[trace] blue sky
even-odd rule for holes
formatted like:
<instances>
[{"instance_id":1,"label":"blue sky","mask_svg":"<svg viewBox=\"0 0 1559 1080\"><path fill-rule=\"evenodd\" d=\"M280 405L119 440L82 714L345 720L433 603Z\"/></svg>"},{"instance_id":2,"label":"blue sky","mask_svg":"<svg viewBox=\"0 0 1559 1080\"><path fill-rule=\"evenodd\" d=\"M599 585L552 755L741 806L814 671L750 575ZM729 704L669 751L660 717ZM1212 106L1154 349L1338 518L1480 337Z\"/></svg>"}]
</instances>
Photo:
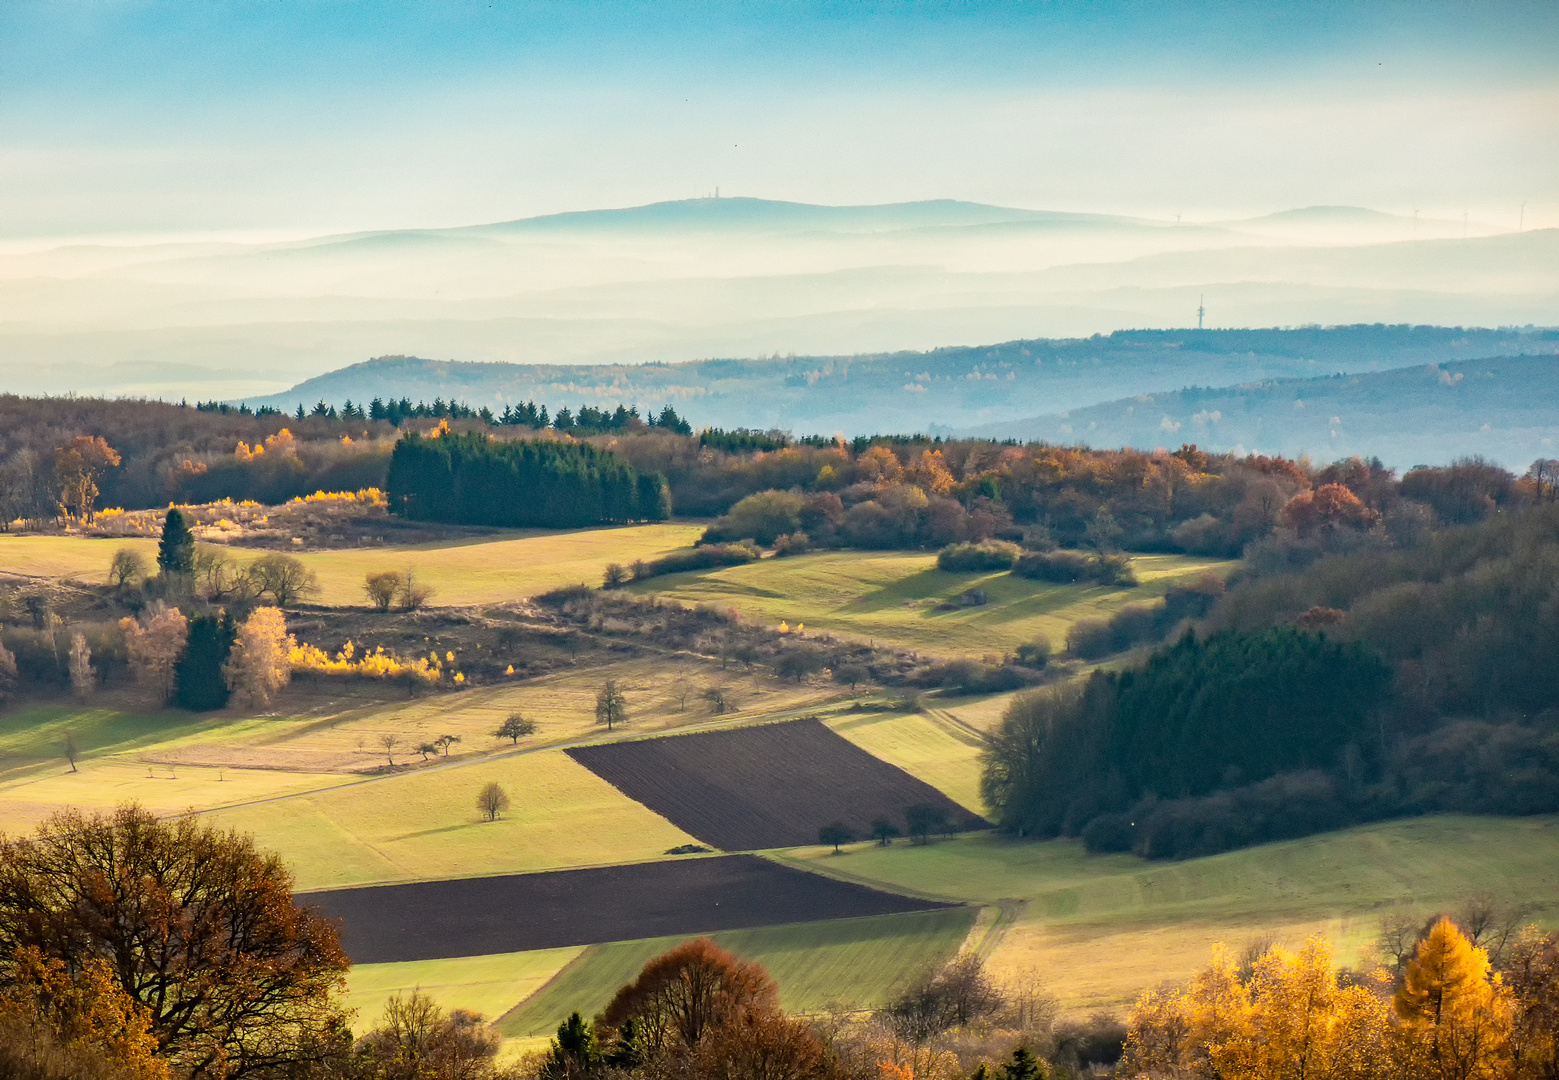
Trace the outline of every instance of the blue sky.
<instances>
[{"instance_id":1,"label":"blue sky","mask_svg":"<svg viewBox=\"0 0 1559 1080\"><path fill-rule=\"evenodd\" d=\"M1512 221L1525 200L1529 225L1559 223L1559 5L1544 3L956 3L708 4L414 3L254 0L232 3L11 1L0 7L0 237L294 234L362 228L457 224L721 192L842 204L950 197L1042 208L1214 217L1326 202Z\"/></svg>"}]
</instances>

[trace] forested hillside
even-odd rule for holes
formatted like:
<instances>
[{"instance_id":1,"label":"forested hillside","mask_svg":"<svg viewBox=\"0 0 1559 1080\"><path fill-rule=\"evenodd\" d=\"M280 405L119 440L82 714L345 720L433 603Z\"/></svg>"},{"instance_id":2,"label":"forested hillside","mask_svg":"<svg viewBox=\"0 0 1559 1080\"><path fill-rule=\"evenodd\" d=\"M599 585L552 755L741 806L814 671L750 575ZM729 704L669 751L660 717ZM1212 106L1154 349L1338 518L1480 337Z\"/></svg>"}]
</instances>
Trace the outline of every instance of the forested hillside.
<instances>
[{"instance_id":1,"label":"forested hillside","mask_svg":"<svg viewBox=\"0 0 1559 1080\"><path fill-rule=\"evenodd\" d=\"M1310 526L1290 511L1286 525L1247 549L1247 568L1199 626L1149 657L1142 666L1020 699L1008 713L987 757L986 795L1004 828L1030 835L1081 835L1095 851L1133 850L1148 857L1183 857L1385 817L1442 811L1525 814L1559 810L1559 679L1551 659L1559 648L1559 509L1551 476L1522 490L1501 486L1494 472L1465 465L1456 470L1412 472L1398 484L1354 481L1364 501L1388 508L1384 526Z\"/></svg>"}]
</instances>

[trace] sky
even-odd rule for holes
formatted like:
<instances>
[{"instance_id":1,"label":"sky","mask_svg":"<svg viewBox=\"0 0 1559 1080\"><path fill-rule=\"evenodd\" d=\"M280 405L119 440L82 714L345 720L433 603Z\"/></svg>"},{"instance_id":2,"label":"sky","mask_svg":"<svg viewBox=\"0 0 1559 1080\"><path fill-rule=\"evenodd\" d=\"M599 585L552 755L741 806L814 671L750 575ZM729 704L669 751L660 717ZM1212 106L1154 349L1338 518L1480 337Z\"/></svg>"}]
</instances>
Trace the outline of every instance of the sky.
<instances>
[{"instance_id":1,"label":"sky","mask_svg":"<svg viewBox=\"0 0 1559 1080\"><path fill-rule=\"evenodd\" d=\"M1552 2L1291 2L778 3L506 3L289 0L9 0L0 7L0 241L293 236L364 229L447 226L720 193L833 204L955 198L1033 208L1217 220L1323 203L1517 226L1559 226L1559 5Z\"/></svg>"}]
</instances>

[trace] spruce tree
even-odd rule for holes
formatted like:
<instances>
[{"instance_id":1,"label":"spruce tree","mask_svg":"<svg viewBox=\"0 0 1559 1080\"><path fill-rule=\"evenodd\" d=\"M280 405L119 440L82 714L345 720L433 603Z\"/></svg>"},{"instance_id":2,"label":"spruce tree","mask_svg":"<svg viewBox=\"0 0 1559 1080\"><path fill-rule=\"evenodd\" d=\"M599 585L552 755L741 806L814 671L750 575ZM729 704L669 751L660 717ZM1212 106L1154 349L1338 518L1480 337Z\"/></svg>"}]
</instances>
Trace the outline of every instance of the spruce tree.
<instances>
[{"instance_id":1,"label":"spruce tree","mask_svg":"<svg viewBox=\"0 0 1559 1080\"><path fill-rule=\"evenodd\" d=\"M195 539L184 514L178 508L172 508L167 513L158 549L157 562L160 572L166 574L192 574L194 569L194 549Z\"/></svg>"},{"instance_id":2,"label":"spruce tree","mask_svg":"<svg viewBox=\"0 0 1559 1080\"><path fill-rule=\"evenodd\" d=\"M191 711L209 711L222 708L227 704L229 693L223 670L237 635L236 623L229 613L198 615L189 620L186 647L176 666L176 705Z\"/></svg>"}]
</instances>

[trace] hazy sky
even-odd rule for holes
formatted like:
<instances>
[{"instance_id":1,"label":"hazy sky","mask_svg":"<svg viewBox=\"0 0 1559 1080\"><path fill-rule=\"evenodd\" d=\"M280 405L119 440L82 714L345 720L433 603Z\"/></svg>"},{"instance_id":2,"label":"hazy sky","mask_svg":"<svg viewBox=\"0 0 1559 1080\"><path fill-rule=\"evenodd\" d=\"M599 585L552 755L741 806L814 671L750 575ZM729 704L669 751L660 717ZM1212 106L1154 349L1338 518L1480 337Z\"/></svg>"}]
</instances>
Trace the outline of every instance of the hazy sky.
<instances>
[{"instance_id":1,"label":"hazy sky","mask_svg":"<svg viewBox=\"0 0 1559 1080\"><path fill-rule=\"evenodd\" d=\"M7 0L0 8L0 237L295 234L379 227L460 224L720 193L842 204L950 197L1037 208L1216 217L1330 202L1514 225L1524 200L1527 225L1559 225L1559 4L1477 2L1085 3L497 3L282 0L156 2Z\"/></svg>"}]
</instances>

